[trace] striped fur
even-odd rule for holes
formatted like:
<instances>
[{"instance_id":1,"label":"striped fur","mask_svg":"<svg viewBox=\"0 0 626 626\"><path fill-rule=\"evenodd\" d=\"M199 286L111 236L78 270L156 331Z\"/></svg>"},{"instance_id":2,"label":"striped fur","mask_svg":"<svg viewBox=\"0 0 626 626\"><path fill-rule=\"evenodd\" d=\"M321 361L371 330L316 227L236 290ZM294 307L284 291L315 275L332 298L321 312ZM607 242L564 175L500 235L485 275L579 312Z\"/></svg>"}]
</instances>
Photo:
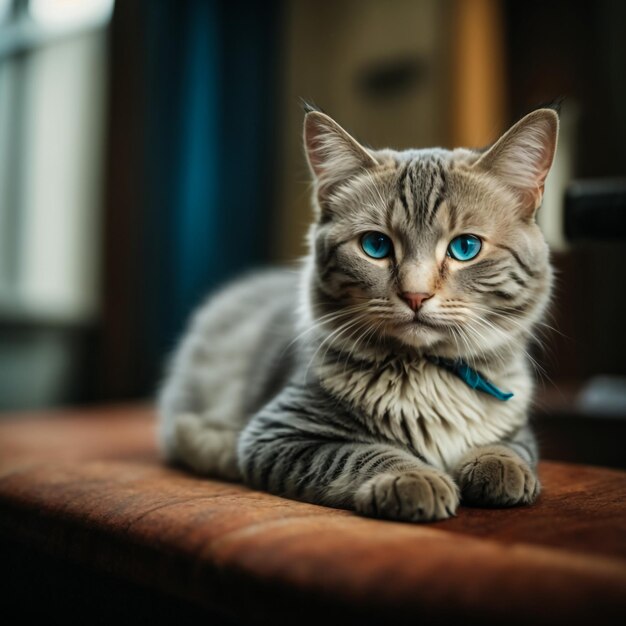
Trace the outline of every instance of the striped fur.
<instances>
[{"instance_id":1,"label":"striped fur","mask_svg":"<svg viewBox=\"0 0 626 626\"><path fill-rule=\"evenodd\" d=\"M453 515L461 498L476 505L505 506L532 502L540 488L534 472L538 453L526 419L534 385L526 346L534 337L549 298L552 280L547 248L533 218L555 150L557 122L554 112L542 109L527 116L485 152L435 149L403 151L365 149L326 115L309 111L305 123L305 144L315 184L314 204L316 219L309 232L310 254L298 269L265 271L228 287L200 308L174 357L160 396L160 436L165 457L204 474L244 481L253 487L293 498L356 510L365 515L413 521L436 520ZM464 359L500 388L514 392L514 398L505 403L474 390L450 373L426 359L426 355ZM462 232L480 236L484 245L476 259L461 264L445 254L449 241ZM360 236L367 231L385 232L394 242L394 255L385 259L371 259L359 248ZM417 315L398 296L404 291L434 293Z\"/></svg>"}]
</instances>

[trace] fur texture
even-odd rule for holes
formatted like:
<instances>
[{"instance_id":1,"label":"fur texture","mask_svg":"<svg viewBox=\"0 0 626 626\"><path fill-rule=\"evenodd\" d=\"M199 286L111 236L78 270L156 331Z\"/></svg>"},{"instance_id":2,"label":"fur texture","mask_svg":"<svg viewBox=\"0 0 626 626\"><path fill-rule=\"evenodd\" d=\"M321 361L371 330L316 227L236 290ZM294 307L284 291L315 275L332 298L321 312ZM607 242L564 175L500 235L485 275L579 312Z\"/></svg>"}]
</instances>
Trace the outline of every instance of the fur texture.
<instances>
[{"instance_id":1,"label":"fur texture","mask_svg":"<svg viewBox=\"0 0 626 626\"><path fill-rule=\"evenodd\" d=\"M165 457L203 474L244 481L250 486L293 498L356 510L365 515L411 521L437 520L453 515L460 501L484 506L506 506L531 503L541 489L534 470L538 456L526 416L534 387L526 349L549 301L552 279L548 250L534 219L554 155L559 121L553 110L540 109L522 119L486 151L432 149L403 151L365 149L327 115L313 110L306 113L304 143L313 176L315 221L309 232L310 254L298 270L273 270L245 278L210 299L197 312L174 357L160 397L160 436ZM453 374L428 360L429 355L463 360L514 397L506 403L471 388ZM457 261L447 253L450 240L461 234L473 234L483 241L479 255L470 261ZM379 260L368 256L360 245L363 234L373 231L387 235L393 243L393 254ZM403 292L429 294L417 312L402 297Z\"/></svg>"}]
</instances>

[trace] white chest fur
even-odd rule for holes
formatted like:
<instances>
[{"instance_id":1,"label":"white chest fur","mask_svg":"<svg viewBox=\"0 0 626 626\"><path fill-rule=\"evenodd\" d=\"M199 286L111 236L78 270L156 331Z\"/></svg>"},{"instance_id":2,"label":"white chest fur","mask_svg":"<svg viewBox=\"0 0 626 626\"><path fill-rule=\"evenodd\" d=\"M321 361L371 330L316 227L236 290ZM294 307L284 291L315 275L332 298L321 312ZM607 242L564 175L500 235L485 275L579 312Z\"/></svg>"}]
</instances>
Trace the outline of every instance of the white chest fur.
<instances>
[{"instance_id":1,"label":"white chest fur","mask_svg":"<svg viewBox=\"0 0 626 626\"><path fill-rule=\"evenodd\" d=\"M399 358L377 363L369 367L340 360L327 361L318 367L318 373L324 386L329 392L356 407L364 416L370 430L379 432L385 436L410 445L434 465L444 469L450 469L463 454L473 447L497 442L524 424L532 387L530 378L523 367L512 368L507 373L506 379L492 381L497 385L514 392L514 397L507 401L501 401L487 394L472 389L448 370L423 360L411 362Z\"/></svg>"}]
</instances>

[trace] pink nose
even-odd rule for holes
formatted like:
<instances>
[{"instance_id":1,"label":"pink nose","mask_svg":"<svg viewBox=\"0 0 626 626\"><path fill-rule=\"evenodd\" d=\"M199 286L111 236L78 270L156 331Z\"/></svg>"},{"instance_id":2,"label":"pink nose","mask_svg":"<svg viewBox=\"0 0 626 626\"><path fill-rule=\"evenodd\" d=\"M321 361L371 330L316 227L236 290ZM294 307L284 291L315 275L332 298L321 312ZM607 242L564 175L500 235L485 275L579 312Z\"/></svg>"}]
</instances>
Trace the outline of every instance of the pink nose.
<instances>
[{"instance_id":1,"label":"pink nose","mask_svg":"<svg viewBox=\"0 0 626 626\"><path fill-rule=\"evenodd\" d=\"M402 298L413 311L419 310L423 304L423 302L431 298L434 294L426 293L417 293L403 292L401 295Z\"/></svg>"}]
</instances>

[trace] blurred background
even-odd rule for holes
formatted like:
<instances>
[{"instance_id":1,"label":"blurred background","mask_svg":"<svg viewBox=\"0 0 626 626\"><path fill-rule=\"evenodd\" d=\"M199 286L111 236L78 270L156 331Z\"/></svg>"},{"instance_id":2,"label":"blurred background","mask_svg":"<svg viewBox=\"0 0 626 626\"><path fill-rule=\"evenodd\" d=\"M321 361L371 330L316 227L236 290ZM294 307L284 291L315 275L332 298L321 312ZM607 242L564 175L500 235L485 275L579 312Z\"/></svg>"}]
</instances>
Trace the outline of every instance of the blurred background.
<instances>
[{"instance_id":1,"label":"blurred background","mask_svg":"<svg viewBox=\"0 0 626 626\"><path fill-rule=\"evenodd\" d=\"M624 280L626 257L626 4L620 1L446 0L267 0L0 0L0 411L7 413L53 406L113 402L153 397L165 362L193 307L215 286L251 266L290 261L304 253L303 237L310 219L308 173L301 149L301 97L317 104L365 142L376 147L485 146L511 123L541 103L562 100L562 128L557 158L539 218L552 249L559 282L542 348L537 350L539 389L535 419L547 457L623 466L626 428L626 285Z\"/></svg>"}]
</instances>

